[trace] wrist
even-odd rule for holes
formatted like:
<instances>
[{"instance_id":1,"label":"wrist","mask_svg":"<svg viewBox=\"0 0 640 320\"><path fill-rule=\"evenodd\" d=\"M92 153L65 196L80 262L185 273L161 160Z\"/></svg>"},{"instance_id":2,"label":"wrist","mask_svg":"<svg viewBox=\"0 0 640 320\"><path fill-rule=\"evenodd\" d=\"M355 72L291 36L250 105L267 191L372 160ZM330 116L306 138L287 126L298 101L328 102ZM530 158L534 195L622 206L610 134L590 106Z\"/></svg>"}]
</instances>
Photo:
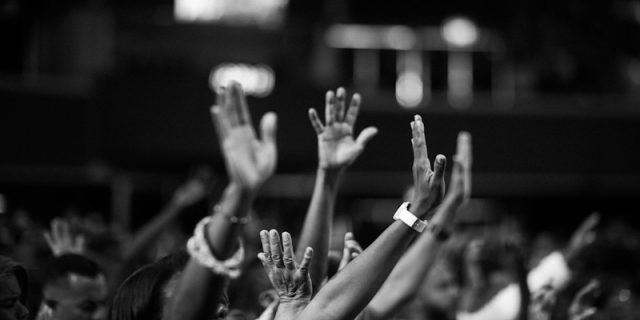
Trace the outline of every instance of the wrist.
<instances>
[{"instance_id":1,"label":"wrist","mask_svg":"<svg viewBox=\"0 0 640 320\"><path fill-rule=\"evenodd\" d=\"M292 297L288 296L285 294L281 294L279 297L279 304L278 308L280 309L295 310L301 310L305 308L308 304L310 300L309 298L299 297Z\"/></svg>"},{"instance_id":2,"label":"wrist","mask_svg":"<svg viewBox=\"0 0 640 320\"><path fill-rule=\"evenodd\" d=\"M244 199L252 200L254 199L256 194L257 194L256 188L251 188L239 183L231 181L227 187L225 191L225 194L236 194L239 198Z\"/></svg>"},{"instance_id":3,"label":"wrist","mask_svg":"<svg viewBox=\"0 0 640 320\"><path fill-rule=\"evenodd\" d=\"M318 168L318 172L320 172L327 175L335 176L339 176L345 171L346 167L344 166L331 166L320 164L319 164Z\"/></svg>"},{"instance_id":4,"label":"wrist","mask_svg":"<svg viewBox=\"0 0 640 320\"><path fill-rule=\"evenodd\" d=\"M323 184L330 187L336 187L340 182L342 176L344 172L344 168L325 168L319 167L317 170L317 180Z\"/></svg>"}]
</instances>

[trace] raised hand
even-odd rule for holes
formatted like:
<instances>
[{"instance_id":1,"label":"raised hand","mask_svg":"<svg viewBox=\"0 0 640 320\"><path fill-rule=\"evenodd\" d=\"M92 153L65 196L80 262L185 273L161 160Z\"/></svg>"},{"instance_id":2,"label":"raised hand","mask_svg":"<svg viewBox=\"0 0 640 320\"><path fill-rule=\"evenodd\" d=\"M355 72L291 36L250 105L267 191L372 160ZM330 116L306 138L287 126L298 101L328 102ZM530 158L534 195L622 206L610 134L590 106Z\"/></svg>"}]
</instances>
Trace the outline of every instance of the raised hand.
<instances>
[{"instance_id":1,"label":"raised hand","mask_svg":"<svg viewBox=\"0 0 640 320\"><path fill-rule=\"evenodd\" d=\"M311 298L312 292L312 286L309 274L309 265L313 255L313 249L307 246L302 262L298 265L296 262L291 235L287 232L282 233L282 243L278 232L275 230L267 231L263 229L260 233L263 251L257 255L263 265L264 269L268 276L280 299L281 304L293 302L307 304Z\"/></svg>"},{"instance_id":2,"label":"raised hand","mask_svg":"<svg viewBox=\"0 0 640 320\"><path fill-rule=\"evenodd\" d=\"M54 256L59 256L68 253L83 254L85 250L85 238L81 235L74 236L71 232L69 222L62 218L54 218L51 223L51 231L45 231L43 235Z\"/></svg>"},{"instance_id":3,"label":"raised hand","mask_svg":"<svg viewBox=\"0 0 640 320\"><path fill-rule=\"evenodd\" d=\"M277 160L276 137L277 118L275 114L270 112L264 115L260 123L261 139L257 138L251 120L245 96L239 83L231 82L228 88L222 88L218 94L217 104L210 109L222 150L230 180L249 190L255 190L259 187L272 175L275 170Z\"/></svg>"},{"instance_id":4,"label":"raised hand","mask_svg":"<svg viewBox=\"0 0 640 320\"><path fill-rule=\"evenodd\" d=\"M411 204L411 210L416 214L422 215L433 210L442 201L445 191L444 172L446 165L446 157L442 155L438 155L435 160L434 169L432 170L431 163L429 159L426 142L424 125L422 119L419 115L415 115L414 119L411 123L412 135L412 142L414 158L412 167L414 180L413 197Z\"/></svg>"},{"instance_id":5,"label":"raised hand","mask_svg":"<svg viewBox=\"0 0 640 320\"><path fill-rule=\"evenodd\" d=\"M355 239L352 232L347 232L344 238L344 242L343 255L338 268L338 272L342 270L343 268L360 254L361 254L363 250L359 243Z\"/></svg>"},{"instance_id":6,"label":"raised hand","mask_svg":"<svg viewBox=\"0 0 640 320\"><path fill-rule=\"evenodd\" d=\"M360 94L355 93L352 97L348 109L346 107L346 94L344 88L338 88L336 94L332 91L328 91L326 95L325 114L325 125L321 122L315 109L309 109L309 117L312 125L318 136L319 168L327 170L339 170L345 168L354 162L363 150L366 144L371 138L377 134L377 129L374 127L366 127L354 141L354 127L359 111L361 100Z\"/></svg>"},{"instance_id":7,"label":"raised hand","mask_svg":"<svg viewBox=\"0 0 640 320\"><path fill-rule=\"evenodd\" d=\"M589 300L593 298L596 294L599 287L599 284L597 280L593 280L580 290L576 295L569 309L568 320L585 320L594 319L594 315L596 314L597 310L596 308L590 305Z\"/></svg>"}]
</instances>

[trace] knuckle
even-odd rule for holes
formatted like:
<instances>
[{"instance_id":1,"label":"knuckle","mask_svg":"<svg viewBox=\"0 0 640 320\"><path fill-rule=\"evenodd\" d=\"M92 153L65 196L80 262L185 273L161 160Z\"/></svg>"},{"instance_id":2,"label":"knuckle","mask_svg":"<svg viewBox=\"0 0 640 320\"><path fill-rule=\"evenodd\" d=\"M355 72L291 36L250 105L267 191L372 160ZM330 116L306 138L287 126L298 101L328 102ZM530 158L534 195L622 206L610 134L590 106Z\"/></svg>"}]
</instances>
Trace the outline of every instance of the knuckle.
<instances>
[{"instance_id":1,"label":"knuckle","mask_svg":"<svg viewBox=\"0 0 640 320\"><path fill-rule=\"evenodd\" d=\"M295 261L290 257L284 257L283 260L284 263L287 264L291 264Z\"/></svg>"}]
</instances>

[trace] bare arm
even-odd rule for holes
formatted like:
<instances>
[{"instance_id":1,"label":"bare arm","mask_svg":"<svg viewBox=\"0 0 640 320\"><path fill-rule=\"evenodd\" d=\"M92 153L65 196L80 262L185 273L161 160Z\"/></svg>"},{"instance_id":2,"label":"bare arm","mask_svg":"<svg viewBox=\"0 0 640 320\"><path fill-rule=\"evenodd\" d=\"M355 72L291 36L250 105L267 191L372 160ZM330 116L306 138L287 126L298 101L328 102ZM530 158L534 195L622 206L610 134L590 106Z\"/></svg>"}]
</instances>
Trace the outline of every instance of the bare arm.
<instances>
[{"instance_id":1,"label":"bare arm","mask_svg":"<svg viewBox=\"0 0 640 320\"><path fill-rule=\"evenodd\" d=\"M299 319L329 319L333 320L354 319L373 297L386 279L412 239L416 236L417 232L400 221L396 221L383 232L367 249L349 264L322 288L318 294L301 313ZM429 204L435 203L434 199L429 200L428 185L429 179L424 179L427 171L425 166L414 166L414 186L416 190L414 197L411 203L411 209L416 216L424 219L431 208ZM444 215L457 207L462 202L464 185L463 169L461 162L456 155L454 159L454 168L452 176L452 187L449 195L437 210L435 219ZM426 147L423 154L426 158Z\"/></svg>"},{"instance_id":2,"label":"bare arm","mask_svg":"<svg viewBox=\"0 0 640 320\"><path fill-rule=\"evenodd\" d=\"M176 190L171 200L162 211L158 214L148 223L143 226L135 235L130 245L126 247L123 259L126 263L137 256L151 244L157 237L171 222L175 220L184 209L202 199L205 194L205 186L203 181L197 177L193 177Z\"/></svg>"},{"instance_id":3,"label":"bare arm","mask_svg":"<svg viewBox=\"0 0 640 320\"><path fill-rule=\"evenodd\" d=\"M314 109L309 110L310 121L318 137L318 149L319 163L312 197L299 242L297 256L303 257L305 248L312 247L316 253L311 263L310 273L312 282L316 287L316 293L327 274L327 263L334 212L334 206L341 177L346 168L353 163L364 149L366 143L377 133L377 129L370 127L364 129L356 139L353 138L353 128L358 114L361 98L357 93L353 95L348 110L345 106L346 104L345 89L339 88L336 94L332 91L328 91L326 95L325 114L325 123L323 125Z\"/></svg>"},{"instance_id":4,"label":"bare arm","mask_svg":"<svg viewBox=\"0 0 640 320\"><path fill-rule=\"evenodd\" d=\"M391 317L399 310L413 299L427 276L443 242L444 238L433 232L426 232L421 235L400 260L382 287L365 310L366 319L387 319ZM437 212L430 221L431 225L436 225L443 230L450 230L459 202L453 200L461 197L468 188L462 184L459 188L452 184L452 190L443 204L438 208ZM458 137L458 161L464 164L464 167L469 167L471 163L471 147L470 136L466 133L461 133ZM444 187L444 169L446 162L444 156L439 155L435 161L435 172L429 184L434 192ZM414 132L414 149L417 153L416 160L422 161L426 153L415 149L422 148L424 137L423 125L420 119L415 119L417 132ZM464 174L470 174L469 170L462 170L461 182L470 181L470 177L465 177Z\"/></svg>"},{"instance_id":5,"label":"bare arm","mask_svg":"<svg viewBox=\"0 0 640 320\"><path fill-rule=\"evenodd\" d=\"M276 127L276 118L274 114L266 114L261 121L261 141L256 137L251 121L243 92L239 84L233 82L228 90L218 97L218 104L211 109L215 125L225 159L227 171L231 182L214 211L211 222L206 226L205 232L207 241L214 257L221 261L229 258L236 249L240 226L239 221L246 217L253 201L257 189L271 176L275 169L276 157L275 135ZM227 279L224 275L217 274L202 265L192 257L182 274L174 294L169 303L168 313L164 319L211 319L217 310L219 300L224 290Z\"/></svg>"}]
</instances>

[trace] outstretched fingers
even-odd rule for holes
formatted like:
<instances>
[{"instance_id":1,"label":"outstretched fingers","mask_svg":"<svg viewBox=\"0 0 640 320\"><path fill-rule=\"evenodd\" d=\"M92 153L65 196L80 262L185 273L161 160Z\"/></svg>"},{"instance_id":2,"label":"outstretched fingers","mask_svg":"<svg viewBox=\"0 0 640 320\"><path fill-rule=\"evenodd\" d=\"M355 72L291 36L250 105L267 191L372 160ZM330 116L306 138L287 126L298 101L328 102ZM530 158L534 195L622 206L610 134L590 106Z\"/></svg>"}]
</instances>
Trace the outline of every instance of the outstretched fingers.
<instances>
[{"instance_id":1,"label":"outstretched fingers","mask_svg":"<svg viewBox=\"0 0 640 320\"><path fill-rule=\"evenodd\" d=\"M414 154L414 166L423 170L427 172L431 170L431 165L428 156L424 127L422 119L419 115L415 115L414 120L411 124L412 132L412 142Z\"/></svg>"},{"instance_id":2,"label":"outstretched fingers","mask_svg":"<svg viewBox=\"0 0 640 320\"><path fill-rule=\"evenodd\" d=\"M307 247L305 250L303 259L298 269L300 273L301 276L305 277L308 275L310 263L312 259L313 255L313 250L311 247Z\"/></svg>"},{"instance_id":3,"label":"outstretched fingers","mask_svg":"<svg viewBox=\"0 0 640 320\"><path fill-rule=\"evenodd\" d=\"M356 139L356 143L363 147L364 148L369 141L378 133L378 129L374 127L368 127L363 130L360 133Z\"/></svg>"},{"instance_id":4,"label":"outstretched fingers","mask_svg":"<svg viewBox=\"0 0 640 320\"><path fill-rule=\"evenodd\" d=\"M346 94L345 90L343 87L339 87L336 92L335 116L337 122L341 122L344 121L345 117Z\"/></svg>"},{"instance_id":5,"label":"outstretched fingers","mask_svg":"<svg viewBox=\"0 0 640 320\"><path fill-rule=\"evenodd\" d=\"M210 108L211 117L217 134L220 141L224 141L228 135L228 133L231 129L231 125L226 114L223 109L221 105L215 105Z\"/></svg>"},{"instance_id":6,"label":"outstretched fingers","mask_svg":"<svg viewBox=\"0 0 640 320\"><path fill-rule=\"evenodd\" d=\"M336 120L336 110L335 103L336 99L335 95L333 91L329 90L326 94L325 101L325 122L327 126L329 126L333 124Z\"/></svg>"},{"instance_id":7,"label":"outstretched fingers","mask_svg":"<svg viewBox=\"0 0 640 320\"><path fill-rule=\"evenodd\" d=\"M457 199L463 199L465 194L465 186L464 169L463 162L460 156L456 154L453 158L453 165L450 180L450 189L449 194L450 194Z\"/></svg>"},{"instance_id":8,"label":"outstretched fingers","mask_svg":"<svg viewBox=\"0 0 640 320\"><path fill-rule=\"evenodd\" d=\"M356 122L359 111L359 110L361 103L361 97L358 93L354 93L351 99L351 101L345 117L345 122L352 127L354 127Z\"/></svg>"},{"instance_id":9,"label":"outstretched fingers","mask_svg":"<svg viewBox=\"0 0 640 320\"><path fill-rule=\"evenodd\" d=\"M446 189L444 180L447 161L446 157L442 154L438 154L434 161L434 173L433 177L431 181L431 185L437 187L438 192L440 192L440 196L443 197Z\"/></svg>"},{"instance_id":10,"label":"outstretched fingers","mask_svg":"<svg viewBox=\"0 0 640 320\"><path fill-rule=\"evenodd\" d=\"M224 92L224 104L221 106L229 122L231 127L238 126L240 122L239 117L238 111L237 111L239 103L238 97L242 94L241 89L239 84L235 82L231 82Z\"/></svg>"},{"instance_id":11,"label":"outstretched fingers","mask_svg":"<svg viewBox=\"0 0 640 320\"><path fill-rule=\"evenodd\" d=\"M319 118L319 117L316 110L312 108L311 107L308 111L309 118L312 125L317 135L320 135L324 130L324 126Z\"/></svg>"},{"instance_id":12,"label":"outstretched fingers","mask_svg":"<svg viewBox=\"0 0 640 320\"><path fill-rule=\"evenodd\" d=\"M471 136L467 131L462 131L458 134L457 145L457 153L456 155L461 163L462 169L464 197L466 199L470 198L471 192L471 177L472 155Z\"/></svg>"},{"instance_id":13,"label":"outstretched fingers","mask_svg":"<svg viewBox=\"0 0 640 320\"><path fill-rule=\"evenodd\" d=\"M291 235L287 231L282 233L283 254L283 263L286 268L291 270L295 270L296 266L295 261L295 255L293 247L293 243Z\"/></svg>"},{"instance_id":14,"label":"outstretched fingers","mask_svg":"<svg viewBox=\"0 0 640 320\"><path fill-rule=\"evenodd\" d=\"M263 230L260 232L260 236L262 247L263 253L262 251L263 258L260 258L262 261L264 257L264 262L268 262L271 263L271 253L269 237L269 233L267 230Z\"/></svg>"},{"instance_id":15,"label":"outstretched fingers","mask_svg":"<svg viewBox=\"0 0 640 320\"><path fill-rule=\"evenodd\" d=\"M277 123L277 117L275 113L271 112L267 112L262 118L260 124L260 132L262 141L266 144L272 146L274 149L276 145Z\"/></svg>"},{"instance_id":16,"label":"outstretched fingers","mask_svg":"<svg viewBox=\"0 0 640 320\"><path fill-rule=\"evenodd\" d=\"M284 267L281 244L281 240L279 235L276 230L272 229L269 233L270 247L271 253L271 257L276 266L280 268Z\"/></svg>"}]
</instances>

